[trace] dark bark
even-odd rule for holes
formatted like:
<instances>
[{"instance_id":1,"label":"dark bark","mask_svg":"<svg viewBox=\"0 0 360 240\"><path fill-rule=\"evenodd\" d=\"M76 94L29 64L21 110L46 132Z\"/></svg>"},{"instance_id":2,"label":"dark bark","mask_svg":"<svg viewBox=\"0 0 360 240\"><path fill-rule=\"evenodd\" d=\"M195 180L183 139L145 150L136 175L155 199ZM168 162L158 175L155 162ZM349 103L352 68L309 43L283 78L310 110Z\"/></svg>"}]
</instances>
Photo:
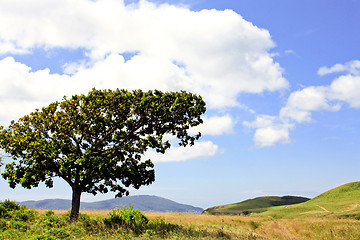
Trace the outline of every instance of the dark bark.
<instances>
[{"instance_id":1,"label":"dark bark","mask_svg":"<svg viewBox=\"0 0 360 240\"><path fill-rule=\"evenodd\" d=\"M82 194L81 190L75 187L73 187L72 202L72 207L70 216L70 220L73 221L77 221L79 214L80 206L81 192Z\"/></svg>"}]
</instances>

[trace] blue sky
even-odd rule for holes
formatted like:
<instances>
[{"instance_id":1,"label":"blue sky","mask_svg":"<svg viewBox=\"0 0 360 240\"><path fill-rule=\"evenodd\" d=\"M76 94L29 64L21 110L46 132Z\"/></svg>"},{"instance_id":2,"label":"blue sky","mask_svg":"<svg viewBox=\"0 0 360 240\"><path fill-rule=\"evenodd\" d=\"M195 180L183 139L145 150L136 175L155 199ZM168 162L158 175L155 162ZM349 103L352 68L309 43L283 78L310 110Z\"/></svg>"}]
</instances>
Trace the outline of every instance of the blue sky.
<instances>
[{"instance_id":1,"label":"blue sky","mask_svg":"<svg viewBox=\"0 0 360 240\"><path fill-rule=\"evenodd\" d=\"M203 134L197 145L189 149L174 147L162 156L149 152L155 163L156 180L152 185L131 191L131 195L145 194L162 196L172 200L205 208L216 205L231 203L265 195L296 195L312 197L341 184L359 180L360 154L360 127L360 34L356 26L360 19L360 2L356 0L293 0L244 0L240 1L228 0L127 1L113 0L46 1L37 0L29 1L0 1L0 124L6 126L10 121L68 95L85 93L92 88L160 89L166 91L186 90L202 95L208 104L204 124L199 129ZM1 199L25 200L51 198L71 198L70 189L63 180L56 181L53 189L47 189L43 186L33 190L10 189L5 180L0 179ZM114 194L92 196L84 193L83 201L94 201L112 198Z\"/></svg>"}]
</instances>

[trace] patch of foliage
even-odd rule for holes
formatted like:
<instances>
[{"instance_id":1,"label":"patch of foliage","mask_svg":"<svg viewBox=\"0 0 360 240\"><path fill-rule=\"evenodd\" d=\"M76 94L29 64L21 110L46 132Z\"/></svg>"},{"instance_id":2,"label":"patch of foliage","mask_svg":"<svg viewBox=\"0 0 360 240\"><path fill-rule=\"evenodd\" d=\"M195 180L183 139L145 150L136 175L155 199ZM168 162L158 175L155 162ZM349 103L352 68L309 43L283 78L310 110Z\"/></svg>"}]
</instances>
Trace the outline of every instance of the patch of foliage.
<instances>
[{"instance_id":1,"label":"patch of foliage","mask_svg":"<svg viewBox=\"0 0 360 240\"><path fill-rule=\"evenodd\" d=\"M125 205L124 207L120 208L113 209L112 211L108 213L107 217L103 220L106 226L115 227L123 226L128 229L138 234L148 228L148 224L149 220L147 218L142 212L137 209L135 209L131 205L128 209Z\"/></svg>"},{"instance_id":2,"label":"patch of foliage","mask_svg":"<svg viewBox=\"0 0 360 240\"><path fill-rule=\"evenodd\" d=\"M65 214L56 214L51 209L42 214L32 209L28 209L24 206L21 206L13 201L7 200L0 203L1 214L0 217L0 239L52 240L67 239L166 239L230 239L230 236L222 231L214 232L194 229L193 227L185 227L175 224L167 222L164 218L157 218L149 220L141 211L133 208L133 206L114 209L108 213L106 217L91 217L82 213L79 214L78 221L69 221L70 211Z\"/></svg>"}]
</instances>

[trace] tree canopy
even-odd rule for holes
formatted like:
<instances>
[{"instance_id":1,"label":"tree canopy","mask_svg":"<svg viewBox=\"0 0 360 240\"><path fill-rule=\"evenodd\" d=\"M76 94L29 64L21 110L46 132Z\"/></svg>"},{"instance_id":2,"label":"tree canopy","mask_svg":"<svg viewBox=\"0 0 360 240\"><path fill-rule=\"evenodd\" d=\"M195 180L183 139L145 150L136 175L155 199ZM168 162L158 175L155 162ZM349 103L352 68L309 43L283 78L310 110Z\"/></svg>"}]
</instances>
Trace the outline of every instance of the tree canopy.
<instances>
[{"instance_id":1,"label":"tree canopy","mask_svg":"<svg viewBox=\"0 0 360 240\"><path fill-rule=\"evenodd\" d=\"M13 161L5 165L5 171L1 174L8 182L11 188L15 188L19 183L22 187L30 189L38 186L40 182L44 182L48 188L53 187L53 177L59 177L65 180L72 188L72 209L70 219L76 220L79 212L81 192L85 192L94 194L112 191L117 193L116 198L129 194L128 187L132 186L137 189L141 186L151 184L155 179L154 166L151 160L142 160L143 155L150 147L163 154L172 144L164 140L164 134L172 134L178 138L180 146L193 145L201 134L192 135L188 133L189 128L196 126L202 123L201 115L206 111L205 103L200 96L183 91L179 92L144 91L138 90L133 91L121 90L98 90L94 89L86 95L75 95L68 99L64 97L63 101L52 103L48 106L24 116L17 121L12 121L8 128L0 127L0 147L12 157Z\"/></svg>"}]
</instances>

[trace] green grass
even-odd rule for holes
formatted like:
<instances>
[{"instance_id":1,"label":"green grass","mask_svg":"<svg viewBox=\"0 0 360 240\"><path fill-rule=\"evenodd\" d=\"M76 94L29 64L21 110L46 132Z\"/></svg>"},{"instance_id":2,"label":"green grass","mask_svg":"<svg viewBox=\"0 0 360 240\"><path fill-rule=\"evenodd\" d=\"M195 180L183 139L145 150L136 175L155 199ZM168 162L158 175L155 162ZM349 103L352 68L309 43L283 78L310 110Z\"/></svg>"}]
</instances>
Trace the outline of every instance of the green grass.
<instances>
[{"instance_id":1,"label":"green grass","mask_svg":"<svg viewBox=\"0 0 360 240\"><path fill-rule=\"evenodd\" d=\"M309 200L308 198L289 196L278 197L274 196L270 196L268 197L260 197L233 204L224 205L220 206L213 207L205 210L204 213L211 214L218 214L241 215L247 215L253 213L265 212L269 208L275 206L289 205L303 202Z\"/></svg>"},{"instance_id":2,"label":"green grass","mask_svg":"<svg viewBox=\"0 0 360 240\"><path fill-rule=\"evenodd\" d=\"M309 216L330 216L339 217L360 218L360 182L353 182L338 187L328 191L306 202L289 206L284 206L268 208L269 209L256 215L260 216L270 216L278 218L294 217Z\"/></svg>"},{"instance_id":3,"label":"green grass","mask_svg":"<svg viewBox=\"0 0 360 240\"><path fill-rule=\"evenodd\" d=\"M225 239L307 239L311 240L324 239L360 239L360 182L355 182L344 185L326 192L311 200L303 203L284 206L270 207L266 211L248 216L168 213L143 213L133 207L116 209L109 211L93 211L81 212L78 222L69 222L70 213L66 211L36 210L30 209L8 200L0 203L0 240L11 239L39 240L78 239L96 240L125 239Z\"/></svg>"},{"instance_id":4,"label":"green grass","mask_svg":"<svg viewBox=\"0 0 360 240\"><path fill-rule=\"evenodd\" d=\"M360 239L360 221L352 216L337 215L304 214L300 210L298 216L292 217L277 218L266 216L257 216L253 214L249 216L172 213L141 212L133 207L110 210L112 211L82 211L77 222L69 222L69 212L62 210L36 210L23 208L11 201L0 202L0 240L11 239L38 240L79 239L93 240L98 239L104 240L117 239L170 239L174 240L197 239L204 239L208 240L217 239L256 239L260 240L271 239L304 239L308 240L329 239ZM297 205L290 205L287 209ZM347 215L354 212L346 212Z\"/></svg>"},{"instance_id":5,"label":"green grass","mask_svg":"<svg viewBox=\"0 0 360 240\"><path fill-rule=\"evenodd\" d=\"M281 197L260 197L233 204L218 206L210 208L204 211L204 213L211 214L247 215L250 214L257 216L269 216L277 218L290 218L306 216L330 216L346 218L360 219L360 182L352 182L330 190L310 200L306 198L289 196Z\"/></svg>"},{"instance_id":6,"label":"green grass","mask_svg":"<svg viewBox=\"0 0 360 240\"><path fill-rule=\"evenodd\" d=\"M354 183L349 183L338 187L328 191L318 196L311 200L309 204L317 204L322 206L330 211L342 211L352 209L357 207L360 203L360 182L352 182Z\"/></svg>"},{"instance_id":7,"label":"green grass","mask_svg":"<svg viewBox=\"0 0 360 240\"><path fill-rule=\"evenodd\" d=\"M91 216L81 213L77 222L70 222L70 212L60 214L50 210L40 213L38 211L21 206L12 201L7 200L0 203L0 240L16 239L33 240L83 239L91 240L96 239L106 240L109 239L247 239L252 236L250 230L246 229L237 234L231 227L231 231L218 226L211 226L209 227L201 225L197 226L191 225L173 223L169 222L162 217L149 218L140 211L131 207L116 208L108 212L106 216L99 215Z\"/></svg>"}]
</instances>

